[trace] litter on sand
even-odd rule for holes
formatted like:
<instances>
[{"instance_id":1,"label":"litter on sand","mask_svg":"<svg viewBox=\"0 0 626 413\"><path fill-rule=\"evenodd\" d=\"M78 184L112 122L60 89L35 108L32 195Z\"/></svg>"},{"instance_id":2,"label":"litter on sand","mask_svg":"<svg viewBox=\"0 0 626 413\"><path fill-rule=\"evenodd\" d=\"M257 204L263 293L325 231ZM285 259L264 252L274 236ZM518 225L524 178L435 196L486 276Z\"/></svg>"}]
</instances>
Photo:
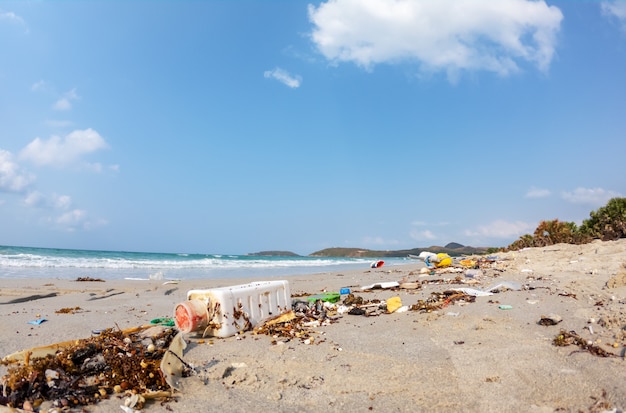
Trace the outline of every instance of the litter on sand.
<instances>
[{"instance_id":1,"label":"litter on sand","mask_svg":"<svg viewBox=\"0 0 626 413\"><path fill-rule=\"evenodd\" d=\"M462 292L468 295L477 297L484 296L490 296L494 294L492 292L484 291L472 288L454 288L453 290Z\"/></svg>"},{"instance_id":2,"label":"litter on sand","mask_svg":"<svg viewBox=\"0 0 626 413\"><path fill-rule=\"evenodd\" d=\"M398 282L393 281L391 282L384 282L376 283L369 285L363 286L362 285L361 290L384 289L387 289L397 287L400 285Z\"/></svg>"}]
</instances>

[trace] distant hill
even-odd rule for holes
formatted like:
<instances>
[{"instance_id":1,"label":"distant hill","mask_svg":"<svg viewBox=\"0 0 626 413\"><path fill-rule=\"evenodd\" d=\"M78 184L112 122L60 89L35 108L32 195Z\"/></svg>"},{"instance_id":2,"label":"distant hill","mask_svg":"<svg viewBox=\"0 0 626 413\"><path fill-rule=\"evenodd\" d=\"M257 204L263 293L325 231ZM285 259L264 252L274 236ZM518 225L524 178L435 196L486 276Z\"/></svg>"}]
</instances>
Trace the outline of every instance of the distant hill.
<instances>
[{"instance_id":1,"label":"distant hill","mask_svg":"<svg viewBox=\"0 0 626 413\"><path fill-rule=\"evenodd\" d=\"M289 251L260 251L262 252L249 253L246 255L251 256L279 256L290 257L294 257L301 256L297 254Z\"/></svg>"},{"instance_id":2,"label":"distant hill","mask_svg":"<svg viewBox=\"0 0 626 413\"><path fill-rule=\"evenodd\" d=\"M434 246L419 248L400 250L373 250L358 248L327 248L308 255L314 257L348 257L352 258L367 257L379 258L380 257L406 257L409 255L419 255L422 251L427 251L435 253L446 253L452 256L457 256L479 254L483 254L487 253L488 247L471 247L456 243L448 243L445 247L439 246Z\"/></svg>"},{"instance_id":3,"label":"distant hill","mask_svg":"<svg viewBox=\"0 0 626 413\"><path fill-rule=\"evenodd\" d=\"M463 248L465 247L461 244L453 242L446 244L445 248L450 249L458 249Z\"/></svg>"}]
</instances>

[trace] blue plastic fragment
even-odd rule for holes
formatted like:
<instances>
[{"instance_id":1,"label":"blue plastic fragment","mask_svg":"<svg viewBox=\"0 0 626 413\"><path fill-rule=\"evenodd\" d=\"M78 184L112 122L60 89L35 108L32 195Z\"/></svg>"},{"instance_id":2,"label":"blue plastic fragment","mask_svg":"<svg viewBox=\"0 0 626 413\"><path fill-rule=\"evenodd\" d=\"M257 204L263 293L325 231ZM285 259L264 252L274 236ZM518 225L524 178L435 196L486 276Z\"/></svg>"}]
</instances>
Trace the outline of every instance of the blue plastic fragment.
<instances>
[{"instance_id":1,"label":"blue plastic fragment","mask_svg":"<svg viewBox=\"0 0 626 413\"><path fill-rule=\"evenodd\" d=\"M44 318L38 318L40 319L33 320L26 322L29 324L35 325L39 325L44 322L48 320Z\"/></svg>"}]
</instances>

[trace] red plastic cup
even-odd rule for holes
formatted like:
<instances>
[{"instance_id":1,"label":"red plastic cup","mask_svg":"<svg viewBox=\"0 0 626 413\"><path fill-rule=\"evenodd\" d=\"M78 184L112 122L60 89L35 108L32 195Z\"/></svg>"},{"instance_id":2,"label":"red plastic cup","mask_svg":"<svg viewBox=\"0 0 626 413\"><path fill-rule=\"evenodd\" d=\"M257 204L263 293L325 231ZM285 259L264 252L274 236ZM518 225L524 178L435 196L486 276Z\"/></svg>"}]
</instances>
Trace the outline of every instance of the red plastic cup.
<instances>
[{"instance_id":1,"label":"red plastic cup","mask_svg":"<svg viewBox=\"0 0 626 413\"><path fill-rule=\"evenodd\" d=\"M189 333L207 328L208 320L207 305L203 301L197 300L189 300L179 303L176 307L174 313L174 319L176 327L183 333Z\"/></svg>"}]
</instances>

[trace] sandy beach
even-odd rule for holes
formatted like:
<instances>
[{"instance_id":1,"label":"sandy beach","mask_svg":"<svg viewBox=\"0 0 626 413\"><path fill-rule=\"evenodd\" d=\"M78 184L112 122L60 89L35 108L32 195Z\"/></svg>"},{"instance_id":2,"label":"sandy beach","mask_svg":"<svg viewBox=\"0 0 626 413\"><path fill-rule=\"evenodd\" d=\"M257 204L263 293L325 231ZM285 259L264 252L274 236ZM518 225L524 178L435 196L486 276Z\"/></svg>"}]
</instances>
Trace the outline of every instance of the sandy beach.
<instances>
[{"instance_id":1,"label":"sandy beach","mask_svg":"<svg viewBox=\"0 0 626 413\"><path fill-rule=\"evenodd\" d=\"M586 412L621 411L626 408L626 240L577 245L557 245L499 254L496 261L481 264L481 274L468 277L465 269L443 269L424 274L420 262L404 266L288 277L292 297L349 289L356 296L368 301L399 297L408 311L367 315L337 314L332 323L311 328L310 339L283 340L249 331L233 337L215 338L187 334L183 360L194 368L192 375L181 380L181 389L173 400L147 402L143 410L153 412L181 411L378 412L438 411L443 412ZM95 281L3 279L0 295L0 357L25 349L93 336L94 331L110 328L125 329L150 323L153 319L171 317L176 304L186 299L187 290L228 286L259 280L183 280L175 284L154 280ZM418 307L436 294L455 289L484 292L497 284L505 285L489 295L452 300L430 311ZM85 410L92 412L121 411L122 396L114 394ZM582 339L585 345L554 345L562 329ZM361 291L361 286L395 281L408 288L390 288ZM0 375L6 375L9 367L0 365ZM28 322L44 319L39 325Z\"/></svg>"}]
</instances>

